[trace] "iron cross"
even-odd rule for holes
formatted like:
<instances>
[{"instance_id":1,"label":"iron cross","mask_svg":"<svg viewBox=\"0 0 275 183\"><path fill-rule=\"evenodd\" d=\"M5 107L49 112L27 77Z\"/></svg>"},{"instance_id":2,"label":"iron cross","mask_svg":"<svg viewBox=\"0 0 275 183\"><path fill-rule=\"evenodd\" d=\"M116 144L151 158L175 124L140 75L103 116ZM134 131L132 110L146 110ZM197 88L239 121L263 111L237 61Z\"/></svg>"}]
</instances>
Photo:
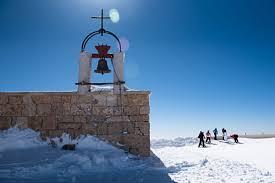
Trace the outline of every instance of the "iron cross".
<instances>
[{"instance_id":1,"label":"iron cross","mask_svg":"<svg viewBox=\"0 0 275 183\"><path fill-rule=\"evenodd\" d=\"M104 30L103 26L104 28L103 24L103 20L106 19L110 19L110 17L108 16L104 17L104 13L102 8L101 12L101 16L94 16L90 18L95 19L100 19L101 21L101 29L100 30L102 36L103 34Z\"/></svg>"}]
</instances>

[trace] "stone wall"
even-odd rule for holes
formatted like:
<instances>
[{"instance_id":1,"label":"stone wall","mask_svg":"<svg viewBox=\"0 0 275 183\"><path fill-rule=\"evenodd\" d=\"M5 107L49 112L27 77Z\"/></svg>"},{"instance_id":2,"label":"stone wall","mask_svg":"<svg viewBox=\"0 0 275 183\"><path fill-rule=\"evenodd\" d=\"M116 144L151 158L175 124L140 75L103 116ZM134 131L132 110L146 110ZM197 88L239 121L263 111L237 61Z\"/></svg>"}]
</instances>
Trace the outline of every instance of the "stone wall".
<instances>
[{"instance_id":1,"label":"stone wall","mask_svg":"<svg viewBox=\"0 0 275 183\"><path fill-rule=\"evenodd\" d=\"M38 93L34 92L14 93L0 93L0 129L6 129L12 126L16 125L21 128L30 128L41 132L42 137L52 137L61 136L63 132L68 133L73 137L77 137L81 134L91 134L107 140L116 145L121 144L123 148L131 153L146 156L150 155L150 133L149 114L150 110L149 105L149 92L145 91L134 91L124 93L121 95L116 95L109 92L93 92L88 94L82 95L72 92L48 92Z\"/></svg>"}]
</instances>

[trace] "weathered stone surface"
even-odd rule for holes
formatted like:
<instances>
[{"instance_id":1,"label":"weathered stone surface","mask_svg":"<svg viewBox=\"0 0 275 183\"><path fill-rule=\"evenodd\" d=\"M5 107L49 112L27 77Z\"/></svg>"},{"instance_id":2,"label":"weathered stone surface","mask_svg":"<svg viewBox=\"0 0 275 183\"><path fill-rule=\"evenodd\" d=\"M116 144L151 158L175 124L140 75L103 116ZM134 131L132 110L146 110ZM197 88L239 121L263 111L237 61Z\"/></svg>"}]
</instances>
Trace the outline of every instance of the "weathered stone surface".
<instances>
[{"instance_id":1,"label":"weathered stone surface","mask_svg":"<svg viewBox=\"0 0 275 183\"><path fill-rule=\"evenodd\" d=\"M135 130L134 125L134 123L127 122L123 121L124 122L109 122L108 125L108 135L121 135L134 134Z\"/></svg>"},{"instance_id":2,"label":"weathered stone surface","mask_svg":"<svg viewBox=\"0 0 275 183\"><path fill-rule=\"evenodd\" d=\"M67 103L62 104L63 106L63 110L62 114L65 115L71 115L71 104Z\"/></svg>"},{"instance_id":3,"label":"weathered stone surface","mask_svg":"<svg viewBox=\"0 0 275 183\"><path fill-rule=\"evenodd\" d=\"M149 115L131 115L130 117L130 121L135 122L149 122Z\"/></svg>"},{"instance_id":4,"label":"weathered stone surface","mask_svg":"<svg viewBox=\"0 0 275 183\"><path fill-rule=\"evenodd\" d=\"M106 135L108 132L108 123L106 122L100 122L98 123L97 124L97 135Z\"/></svg>"},{"instance_id":5,"label":"weathered stone surface","mask_svg":"<svg viewBox=\"0 0 275 183\"><path fill-rule=\"evenodd\" d=\"M113 108L113 115L122 115L123 109L123 107L119 106L118 107L116 106L114 107Z\"/></svg>"},{"instance_id":6,"label":"weathered stone surface","mask_svg":"<svg viewBox=\"0 0 275 183\"><path fill-rule=\"evenodd\" d=\"M23 105L10 104L6 104L6 106L5 104L3 108L2 106L2 110L1 108L3 114L1 115L4 116L20 116L22 115Z\"/></svg>"},{"instance_id":7,"label":"weathered stone surface","mask_svg":"<svg viewBox=\"0 0 275 183\"><path fill-rule=\"evenodd\" d=\"M28 127L32 129L38 131L36 130L41 130L42 128L43 117L33 116L32 117L28 117Z\"/></svg>"},{"instance_id":8,"label":"weathered stone surface","mask_svg":"<svg viewBox=\"0 0 275 183\"><path fill-rule=\"evenodd\" d=\"M7 104L8 102L8 97L5 95L0 95L0 104Z\"/></svg>"},{"instance_id":9,"label":"weathered stone surface","mask_svg":"<svg viewBox=\"0 0 275 183\"><path fill-rule=\"evenodd\" d=\"M139 106L127 106L129 107L124 107L123 110L123 114L128 115L139 115L140 113L140 111Z\"/></svg>"},{"instance_id":10,"label":"weathered stone surface","mask_svg":"<svg viewBox=\"0 0 275 183\"><path fill-rule=\"evenodd\" d=\"M81 129L81 125L83 124L80 123L59 123L58 125L58 129L76 129L80 130Z\"/></svg>"},{"instance_id":11,"label":"weathered stone surface","mask_svg":"<svg viewBox=\"0 0 275 183\"><path fill-rule=\"evenodd\" d=\"M51 114L60 115L64 114L63 113L63 109L64 110L63 108L63 104L61 103L52 103L51 106Z\"/></svg>"},{"instance_id":12,"label":"weathered stone surface","mask_svg":"<svg viewBox=\"0 0 275 183\"><path fill-rule=\"evenodd\" d=\"M106 120L106 122L130 122L129 116L110 116L112 117L108 117Z\"/></svg>"},{"instance_id":13,"label":"weathered stone surface","mask_svg":"<svg viewBox=\"0 0 275 183\"><path fill-rule=\"evenodd\" d=\"M22 96L10 95L12 96L8 96L8 100L9 104L22 104L23 102L23 97Z\"/></svg>"},{"instance_id":14,"label":"weathered stone surface","mask_svg":"<svg viewBox=\"0 0 275 183\"><path fill-rule=\"evenodd\" d=\"M0 130L8 129L11 125L11 117L4 117L0 116Z\"/></svg>"},{"instance_id":15,"label":"weathered stone surface","mask_svg":"<svg viewBox=\"0 0 275 183\"><path fill-rule=\"evenodd\" d=\"M73 119L74 122L86 123L87 119L86 121L86 116L74 116Z\"/></svg>"},{"instance_id":16,"label":"weathered stone surface","mask_svg":"<svg viewBox=\"0 0 275 183\"><path fill-rule=\"evenodd\" d=\"M64 123L69 122L74 122L74 117L71 115L66 115L64 116L56 116L58 124L59 123L61 123L66 122Z\"/></svg>"},{"instance_id":17,"label":"weathered stone surface","mask_svg":"<svg viewBox=\"0 0 275 183\"><path fill-rule=\"evenodd\" d=\"M62 103L62 96L60 95L55 95L51 97L53 98L52 99L53 103Z\"/></svg>"},{"instance_id":18,"label":"weathered stone surface","mask_svg":"<svg viewBox=\"0 0 275 183\"><path fill-rule=\"evenodd\" d=\"M61 101L62 99L62 103L71 103L71 96L69 95L66 95L62 96Z\"/></svg>"},{"instance_id":19,"label":"weathered stone surface","mask_svg":"<svg viewBox=\"0 0 275 183\"><path fill-rule=\"evenodd\" d=\"M51 104L38 104L37 107L37 115L42 116L46 116L51 114Z\"/></svg>"},{"instance_id":20,"label":"weathered stone surface","mask_svg":"<svg viewBox=\"0 0 275 183\"><path fill-rule=\"evenodd\" d=\"M148 95L140 94L129 94L128 97L128 105L149 105L149 100Z\"/></svg>"},{"instance_id":21,"label":"weathered stone surface","mask_svg":"<svg viewBox=\"0 0 275 183\"><path fill-rule=\"evenodd\" d=\"M145 136L149 136L150 132L150 124L147 122L136 122L134 123L135 129L135 134L138 135Z\"/></svg>"},{"instance_id":22,"label":"weathered stone surface","mask_svg":"<svg viewBox=\"0 0 275 183\"><path fill-rule=\"evenodd\" d=\"M97 95L93 95L95 100L96 101L92 104L95 106L106 106L107 104L107 100L105 95L95 94Z\"/></svg>"},{"instance_id":23,"label":"weathered stone surface","mask_svg":"<svg viewBox=\"0 0 275 183\"><path fill-rule=\"evenodd\" d=\"M113 114L113 108L111 107L93 107L93 111L92 114L94 115L96 115L101 116L99 115L104 116L109 116Z\"/></svg>"},{"instance_id":24,"label":"weathered stone surface","mask_svg":"<svg viewBox=\"0 0 275 183\"><path fill-rule=\"evenodd\" d=\"M82 125L83 131L85 134L96 135L97 135L97 125L98 127L97 123L86 123Z\"/></svg>"},{"instance_id":25,"label":"weathered stone surface","mask_svg":"<svg viewBox=\"0 0 275 183\"><path fill-rule=\"evenodd\" d=\"M50 95L33 95L32 98L33 102L37 104L48 104L52 103L52 99Z\"/></svg>"},{"instance_id":26,"label":"weathered stone surface","mask_svg":"<svg viewBox=\"0 0 275 183\"><path fill-rule=\"evenodd\" d=\"M91 113L92 109L91 104L72 104L71 109L71 114L74 115L91 115Z\"/></svg>"},{"instance_id":27,"label":"weathered stone surface","mask_svg":"<svg viewBox=\"0 0 275 183\"><path fill-rule=\"evenodd\" d=\"M107 98L107 106L117 106L118 104L118 100L116 95L108 95Z\"/></svg>"},{"instance_id":28,"label":"weathered stone surface","mask_svg":"<svg viewBox=\"0 0 275 183\"><path fill-rule=\"evenodd\" d=\"M149 114L150 113L150 109L149 106L141 106L140 109L140 114L143 114L141 115L145 114Z\"/></svg>"},{"instance_id":29,"label":"weathered stone surface","mask_svg":"<svg viewBox=\"0 0 275 183\"><path fill-rule=\"evenodd\" d=\"M25 104L23 105L22 116L35 116L36 114L36 104L32 104L34 103L30 104Z\"/></svg>"},{"instance_id":30,"label":"weathered stone surface","mask_svg":"<svg viewBox=\"0 0 275 183\"><path fill-rule=\"evenodd\" d=\"M47 130L55 130L57 127L56 116L45 116L47 117L43 117L42 129Z\"/></svg>"},{"instance_id":31,"label":"weathered stone surface","mask_svg":"<svg viewBox=\"0 0 275 183\"><path fill-rule=\"evenodd\" d=\"M28 117L12 117L12 120L11 125L14 126L18 127L19 128L28 128Z\"/></svg>"}]
</instances>

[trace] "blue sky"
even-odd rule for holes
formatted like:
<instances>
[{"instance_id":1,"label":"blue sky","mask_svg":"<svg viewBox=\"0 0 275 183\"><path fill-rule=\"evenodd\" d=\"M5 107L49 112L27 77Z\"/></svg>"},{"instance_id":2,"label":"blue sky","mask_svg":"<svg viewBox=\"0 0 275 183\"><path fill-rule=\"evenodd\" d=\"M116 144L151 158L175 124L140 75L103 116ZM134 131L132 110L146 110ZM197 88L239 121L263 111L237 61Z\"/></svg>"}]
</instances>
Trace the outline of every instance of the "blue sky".
<instances>
[{"instance_id":1,"label":"blue sky","mask_svg":"<svg viewBox=\"0 0 275 183\"><path fill-rule=\"evenodd\" d=\"M117 8L120 14L120 20L117 24L106 22L105 27L115 33L129 40L130 46L126 54L126 82L129 87L139 89L147 89L152 91L151 100L151 131L152 137L170 137L196 135L201 130L226 127L232 132L245 133L268 133L275 132L275 2L271 0L262 1L248 0L214 0L210 1L200 0L173 0L169 1L149 0L131 0L127 1L115 0L49 0L45 1L29 0L1 0L0 5L0 91L61 91L76 90L74 84L77 80L78 62L81 43L84 37L90 32L99 29L99 22L93 21L88 17L98 15L102 7L107 13L110 8ZM96 77L102 81L110 80L110 76L102 78ZM92 43L88 46L92 48Z\"/></svg>"}]
</instances>

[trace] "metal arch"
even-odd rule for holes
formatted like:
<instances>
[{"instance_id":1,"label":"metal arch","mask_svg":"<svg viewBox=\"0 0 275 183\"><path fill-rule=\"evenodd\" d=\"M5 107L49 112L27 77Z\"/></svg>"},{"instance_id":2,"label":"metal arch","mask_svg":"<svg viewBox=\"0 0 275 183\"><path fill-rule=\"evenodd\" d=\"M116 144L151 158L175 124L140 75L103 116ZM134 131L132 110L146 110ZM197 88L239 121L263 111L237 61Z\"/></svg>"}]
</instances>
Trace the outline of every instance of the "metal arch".
<instances>
[{"instance_id":1,"label":"metal arch","mask_svg":"<svg viewBox=\"0 0 275 183\"><path fill-rule=\"evenodd\" d=\"M87 42L93 37L96 35L100 34L102 35L105 34L103 33L108 34L112 36L117 40L119 44L119 48L120 52L122 51L121 47L121 43L118 37L113 33L109 31L107 31L104 29L100 29L97 31L95 31L91 33L86 36L82 43L81 50L82 51L84 51L86 47Z\"/></svg>"}]
</instances>

